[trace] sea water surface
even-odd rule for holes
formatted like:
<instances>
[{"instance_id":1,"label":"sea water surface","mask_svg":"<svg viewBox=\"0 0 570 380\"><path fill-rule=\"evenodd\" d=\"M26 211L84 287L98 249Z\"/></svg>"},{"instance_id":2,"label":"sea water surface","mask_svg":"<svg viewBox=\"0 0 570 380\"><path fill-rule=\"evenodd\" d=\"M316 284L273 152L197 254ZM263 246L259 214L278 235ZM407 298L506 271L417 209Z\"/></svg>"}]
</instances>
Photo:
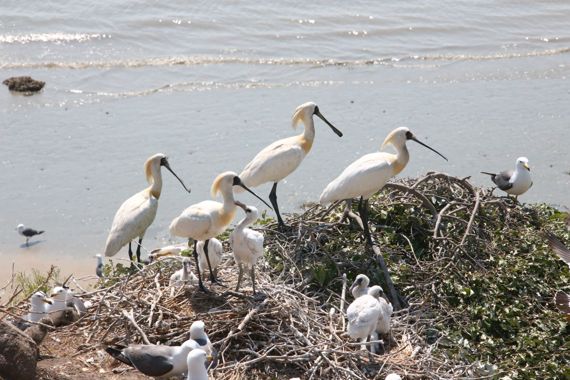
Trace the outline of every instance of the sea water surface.
<instances>
[{"instance_id":1,"label":"sea water surface","mask_svg":"<svg viewBox=\"0 0 570 380\"><path fill-rule=\"evenodd\" d=\"M166 170L158 214L143 243L148 250L175 240L168 233L169 222L190 204L209 198L209 186L218 173L228 170L240 171L259 150L277 138L293 135L290 120L293 110L304 101L316 101L324 115L345 134L339 139L317 118L314 148L296 172L278 185L279 202L283 213L298 211L302 203L317 200L322 188L358 156L377 150L388 132L398 126L407 125L417 137L449 157L449 163L417 144L410 143L411 160L403 176L418 176L432 169L471 178L478 185L490 185L489 179L478 172L512 168L518 155L529 157L535 186L520 200L569 206L570 70L570 1L351 1L274 2L246 1L137 1L3 0L0 4L0 78L28 74L47 83L42 93L32 96L13 95L3 85L0 90L0 277L7 280L12 270L46 269L52 263L78 275L94 273L94 254L102 252L114 213L125 199L146 186L142 165L148 156L158 152L167 153L172 167L193 190L188 195ZM14 227L19 223L47 231L26 248ZM266 199L270 184L256 189ZM245 194L243 199L262 208L257 200Z\"/></svg>"}]
</instances>

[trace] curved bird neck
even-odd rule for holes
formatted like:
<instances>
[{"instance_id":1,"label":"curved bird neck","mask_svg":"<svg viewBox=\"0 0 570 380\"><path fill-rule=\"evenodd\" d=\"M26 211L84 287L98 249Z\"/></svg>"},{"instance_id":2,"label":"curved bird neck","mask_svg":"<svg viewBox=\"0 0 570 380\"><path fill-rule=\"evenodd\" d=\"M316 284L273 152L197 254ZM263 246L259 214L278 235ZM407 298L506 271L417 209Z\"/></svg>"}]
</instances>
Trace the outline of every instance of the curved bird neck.
<instances>
[{"instance_id":1,"label":"curved bird neck","mask_svg":"<svg viewBox=\"0 0 570 380\"><path fill-rule=\"evenodd\" d=\"M395 160L392 162L394 169L394 174L392 175L396 175L400 173L406 166L409 160L409 153L406 145L404 144L401 146L393 146L396 150Z\"/></svg>"},{"instance_id":2,"label":"curved bird neck","mask_svg":"<svg viewBox=\"0 0 570 380\"><path fill-rule=\"evenodd\" d=\"M145 169L147 180L150 185L148 188L149 193L155 198L158 199L160 198L162 186L162 177L161 173L160 166L156 167L150 161Z\"/></svg>"},{"instance_id":3,"label":"curved bird neck","mask_svg":"<svg viewBox=\"0 0 570 380\"><path fill-rule=\"evenodd\" d=\"M244 229L251 225L254 221L252 217L249 216L251 215L247 215L246 217L239 222L235 229L243 230Z\"/></svg>"},{"instance_id":4,"label":"curved bird neck","mask_svg":"<svg viewBox=\"0 0 570 380\"><path fill-rule=\"evenodd\" d=\"M304 151L306 155L309 152L312 146L314 140L315 134L315 130L313 117L310 117L302 119L304 126L304 132L299 135L299 139L301 147Z\"/></svg>"}]
</instances>

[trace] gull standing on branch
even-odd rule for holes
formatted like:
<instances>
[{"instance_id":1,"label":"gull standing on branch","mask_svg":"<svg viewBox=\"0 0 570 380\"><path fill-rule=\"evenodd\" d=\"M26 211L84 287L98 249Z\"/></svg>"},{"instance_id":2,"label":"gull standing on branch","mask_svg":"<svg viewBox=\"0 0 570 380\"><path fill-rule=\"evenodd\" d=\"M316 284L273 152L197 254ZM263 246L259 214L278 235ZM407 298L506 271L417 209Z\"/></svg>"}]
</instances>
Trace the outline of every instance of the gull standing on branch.
<instances>
[{"instance_id":1,"label":"gull standing on branch","mask_svg":"<svg viewBox=\"0 0 570 380\"><path fill-rule=\"evenodd\" d=\"M149 187L134 195L125 201L116 212L106 244L105 251L105 256L114 256L124 246L128 243L129 247L129 257L132 263L133 258L132 256L131 241L139 237L136 253L137 261L141 263L140 254L141 245L145 233L147 229L153 222L157 212L158 204L158 200L161 194L162 186L162 182L161 167L163 166L173 174L177 178L188 193L190 192L183 182L174 172L170 167L167 157L161 152L150 157L145 163L144 168Z\"/></svg>"},{"instance_id":2,"label":"gull standing on branch","mask_svg":"<svg viewBox=\"0 0 570 380\"><path fill-rule=\"evenodd\" d=\"M269 196L272 205L276 213L280 230L284 228L285 224L280 214L277 199L276 191L278 182L286 177L294 171L301 163L312 147L315 135L315 131L313 115L317 116L322 120L340 137L342 137L342 132L332 125L321 113L318 106L312 102L308 102L299 106L295 111L292 118L292 124L294 129L302 121L304 125L304 130L302 134L276 141L259 152L246 166L239 176L245 185L251 187L255 187L268 182L273 182L273 186Z\"/></svg>"},{"instance_id":3,"label":"gull standing on branch","mask_svg":"<svg viewBox=\"0 0 570 380\"><path fill-rule=\"evenodd\" d=\"M197 245L197 241L204 241L205 255L210 271L210 280L212 283L217 281L213 273L208 253L209 239L217 236L225 231L234 217L237 205L242 203L235 200L233 192L233 186L240 186L258 198L270 208L268 204L242 183L240 178L235 172L224 172L217 177L213 182L211 189L211 193L214 198L220 192L223 198L223 203L210 200L204 201L193 205L187 208L177 217L170 223L170 233L175 236L188 238L190 243L190 239L194 239L194 256L196 263L196 267L199 268ZM198 269L198 276L199 286L202 291L206 291L202 281L202 277Z\"/></svg>"},{"instance_id":4,"label":"gull standing on branch","mask_svg":"<svg viewBox=\"0 0 570 380\"><path fill-rule=\"evenodd\" d=\"M409 160L409 154L406 144L408 140L414 141L436 153L446 160L448 159L437 151L417 139L407 127L399 127L390 132L383 143L382 149L391 144L397 154L382 152L368 154L351 163L340 175L326 186L320 197L320 203L324 205L339 200L350 200L360 196L359 211L367 244L372 245L368 222L368 199L374 194L383 188L386 183L405 168Z\"/></svg>"},{"instance_id":5,"label":"gull standing on branch","mask_svg":"<svg viewBox=\"0 0 570 380\"><path fill-rule=\"evenodd\" d=\"M38 231L34 229L25 227L24 224L19 224L16 228L16 229L18 233L26 238L26 246L29 246L29 239L34 236L39 235L44 233L46 231L40 230L42 231Z\"/></svg>"},{"instance_id":6,"label":"gull standing on branch","mask_svg":"<svg viewBox=\"0 0 570 380\"><path fill-rule=\"evenodd\" d=\"M507 170L499 173L481 172L483 174L491 176L491 180L496 184L499 189L504 191L508 194L515 195L515 200L517 200L519 195L521 195L528 191L533 184L530 173L530 168L528 164L528 159L525 157L519 157L516 162L515 170Z\"/></svg>"},{"instance_id":7,"label":"gull standing on branch","mask_svg":"<svg viewBox=\"0 0 570 380\"><path fill-rule=\"evenodd\" d=\"M252 282L253 292L255 295L255 265L258 259L263 256L264 251L263 247L264 239L263 233L246 228L258 219L258 210L252 206L243 206L246 215L245 219L241 220L232 233L229 238L230 245L232 248L235 260L239 268L239 272L236 290L238 292L243 274L243 267L244 265L250 268L250 274Z\"/></svg>"}]
</instances>

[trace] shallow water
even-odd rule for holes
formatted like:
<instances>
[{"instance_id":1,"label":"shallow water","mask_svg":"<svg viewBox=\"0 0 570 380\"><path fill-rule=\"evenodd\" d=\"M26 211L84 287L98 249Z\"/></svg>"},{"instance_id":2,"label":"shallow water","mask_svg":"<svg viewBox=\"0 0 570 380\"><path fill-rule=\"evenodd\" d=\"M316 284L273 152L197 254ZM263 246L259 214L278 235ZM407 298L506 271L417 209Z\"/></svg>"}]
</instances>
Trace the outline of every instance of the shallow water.
<instances>
[{"instance_id":1,"label":"shallow water","mask_svg":"<svg viewBox=\"0 0 570 380\"><path fill-rule=\"evenodd\" d=\"M403 175L416 177L431 169L469 177L478 185L490 184L480 172L511 168L517 156L526 155L530 161L535 186L520 200L568 206L569 162L566 152L569 139L570 3L553 1L457 2L425 1L377 3L361 2L290 2L278 4L249 1L188 4L182 1L101 1L90 3L67 1L2 1L0 7L0 66L3 77L29 75L48 82L42 93L30 97L14 95L0 88L0 165L2 176L0 199L0 256L6 265L0 266L0 279L8 276L14 261L16 271L55 263L78 274L92 274L95 265L94 254L101 252L115 211L125 199L146 186L142 166L147 157L159 151L168 154L173 169L193 188L189 196L167 172L158 214L145 239L145 248L151 249L169 241L168 224L187 205L207 198L212 179L223 170L240 171L256 152L275 139L292 135L289 119L296 106L310 99L318 103L323 114L346 134L340 139L318 120L314 148L298 170L279 186L278 194L282 211L296 211L304 201L316 201L323 187L354 159L378 148L386 134L396 126L407 125L418 137L450 158L448 163L417 144L410 144L411 160ZM27 249L14 229L19 222L46 231L40 242ZM267 199L268 185L257 189ZM260 206L251 196L243 199Z\"/></svg>"}]
</instances>

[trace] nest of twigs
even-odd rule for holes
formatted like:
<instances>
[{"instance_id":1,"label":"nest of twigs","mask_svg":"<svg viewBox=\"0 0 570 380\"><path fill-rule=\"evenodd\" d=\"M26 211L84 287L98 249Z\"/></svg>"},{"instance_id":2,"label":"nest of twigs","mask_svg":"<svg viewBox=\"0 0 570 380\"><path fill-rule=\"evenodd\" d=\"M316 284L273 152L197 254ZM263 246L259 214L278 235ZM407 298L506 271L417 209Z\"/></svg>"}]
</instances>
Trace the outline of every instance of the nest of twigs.
<instances>
[{"instance_id":1,"label":"nest of twigs","mask_svg":"<svg viewBox=\"0 0 570 380\"><path fill-rule=\"evenodd\" d=\"M273 220L263 220L256 228L265 232L266 260L257 266L258 294L254 296L247 280L239 292L233 292L238 270L229 255L222 263L218 275L225 286L213 285L210 293L204 294L195 287L180 288L172 297L168 285L169 276L182 265L178 259L161 260L129 275L110 277L99 283L100 288L82 296L95 305L80 321L59 331L58 337L73 336L79 339L74 356L83 358L87 366L95 371L118 372L129 370L106 356L102 349L105 345L135 343L178 344L187 339L190 325L194 320L204 320L210 339L218 353L216 367L211 369L212 377L219 380L234 379L383 379L387 373L396 372L406 378L487 378L508 373L514 378L525 373L517 361L539 360L530 370L535 374L568 364L566 337L556 325L562 321L549 301L554 291L568 285L568 270L546 251L540 231L547 228L560 234L564 231L563 222L553 208L521 206L510 199L495 197L491 191L475 188L466 180L439 173L429 173L425 177L387 185L381 193L370 201L371 231L377 245L367 248L361 231L355 205L346 209L338 203L326 209L313 204L302 214L289 217L290 231L280 232ZM365 352L345 334L345 311L353 296L345 292L357 273L366 273L374 284L382 285L396 309L392 321L392 338L381 355ZM535 330L529 330L541 316L550 320L539 326L538 341L551 339L552 347L545 344L529 354L515 350L520 336L534 336ZM515 322L502 315L501 304L511 304L514 299L523 304ZM518 276L514 286L508 275ZM545 276L539 284L534 275ZM512 263L499 262L498 255Z\"/></svg>"}]
</instances>

